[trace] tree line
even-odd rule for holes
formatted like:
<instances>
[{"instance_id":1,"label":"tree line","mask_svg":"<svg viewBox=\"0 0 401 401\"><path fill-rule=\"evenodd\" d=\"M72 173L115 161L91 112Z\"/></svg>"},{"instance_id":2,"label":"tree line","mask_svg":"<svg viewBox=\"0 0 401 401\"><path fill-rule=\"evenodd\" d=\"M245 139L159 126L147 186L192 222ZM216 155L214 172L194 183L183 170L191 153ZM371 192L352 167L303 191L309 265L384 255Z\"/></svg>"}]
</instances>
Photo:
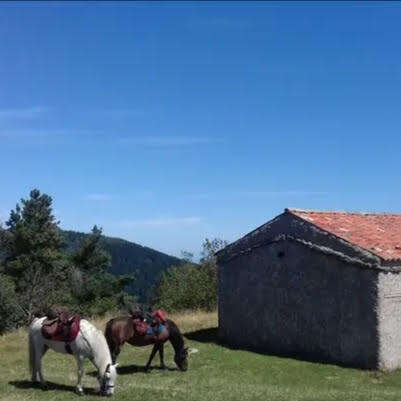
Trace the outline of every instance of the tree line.
<instances>
[{"instance_id":1,"label":"tree line","mask_svg":"<svg viewBox=\"0 0 401 401\"><path fill-rule=\"evenodd\" d=\"M4 227L0 226L0 333L30 322L34 316L44 315L57 305L67 306L75 312L87 317L104 314L109 311L132 307L136 302L135 298L125 290L135 281L135 274L116 275L110 274L111 256L101 246L102 230L95 225L89 236L84 237L77 248L68 250L58 222L53 214L51 197L34 188L27 199L22 199L10 213ZM215 252L224 247L227 243L219 239L210 240L206 239L203 244L199 263L194 263L192 254L184 253L182 262L166 270L159 275L149 295L148 303L172 311L188 309L198 309L213 310L217 305L217 270Z\"/></svg>"},{"instance_id":2,"label":"tree line","mask_svg":"<svg viewBox=\"0 0 401 401\"><path fill-rule=\"evenodd\" d=\"M103 231L95 225L92 229L91 235L84 239L77 250L70 252L66 251L66 245L52 211L52 199L48 194L43 194L37 189L33 189L28 199L22 199L11 212L5 227L0 227L0 333L31 321L34 316L45 314L56 305L66 305L76 312L87 316L102 314L111 309L119 307L129 296L123 289L135 279L132 275L116 276L108 272L111 265L111 257L98 245Z\"/></svg>"}]
</instances>

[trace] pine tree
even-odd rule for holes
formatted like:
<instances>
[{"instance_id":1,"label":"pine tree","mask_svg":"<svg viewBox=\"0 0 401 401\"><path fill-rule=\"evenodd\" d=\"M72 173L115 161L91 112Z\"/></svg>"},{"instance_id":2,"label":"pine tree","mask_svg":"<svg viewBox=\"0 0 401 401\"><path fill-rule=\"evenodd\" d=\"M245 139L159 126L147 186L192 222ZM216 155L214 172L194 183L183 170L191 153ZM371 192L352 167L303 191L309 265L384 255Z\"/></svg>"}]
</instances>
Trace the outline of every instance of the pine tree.
<instances>
[{"instance_id":1,"label":"pine tree","mask_svg":"<svg viewBox=\"0 0 401 401\"><path fill-rule=\"evenodd\" d=\"M62 251L64 244L58 228L58 224L52 213L52 198L45 194L41 194L39 190L35 189L30 192L30 199L21 199L21 205L17 204L15 210L11 211L9 220L5 223L8 228L6 235L2 234L2 243L5 248L4 273L13 279L21 308L25 311L26 317L30 320L34 314L43 313L60 295L65 280L66 266Z\"/></svg>"},{"instance_id":2,"label":"pine tree","mask_svg":"<svg viewBox=\"0 0 401 401\"><path fill-rule=\"evenodd\" d=\"M74 264L83 274L88 275L98 272L103 272L108 270L111 266L111 257L107 252L103 250L100 243L102 235L102 229L95 225L92 229L91 235L85 238L80 248L73 255L72 259Z\"/></svg>"},{"instance_id":3,"label":"pine tree","mask_svg":"<svg viewBox=\"0 0 401 401\"><path fill-rule=\"evenodd\" d=\"M77 304L77 309L84 314L101 314L108 310L117 307L120 302L126 301L127 296L124 292L124 288L134 280L133 275L115 276L108 272L111 266L111 256L101 247L102 230L95 225L90 236L85 238L81 246L72 256L72 262L75 267L72 280L73 294Z\"/></svg>"}]
</instances>

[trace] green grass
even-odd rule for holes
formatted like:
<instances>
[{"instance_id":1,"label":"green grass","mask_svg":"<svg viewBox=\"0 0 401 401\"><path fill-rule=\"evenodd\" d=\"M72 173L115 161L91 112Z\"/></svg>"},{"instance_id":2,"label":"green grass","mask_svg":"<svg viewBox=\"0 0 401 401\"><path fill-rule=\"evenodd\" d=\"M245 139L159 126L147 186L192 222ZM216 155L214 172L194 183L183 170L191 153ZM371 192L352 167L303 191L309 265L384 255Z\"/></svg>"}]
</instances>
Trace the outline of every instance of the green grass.
<instances>
[{"instance_id":1,"label":"green grass","mask_svg":"<svg viewBox=\"0 0 401 401\"><path fill-rule=\"evenodd\" d=\"M235 400L339 400L343 401L394 400L401 400L401 372L385 373L347 369L331 365L325 365L269 356L245 351L231 350L215 343L216 314L197 313L173 317L187 335L187 344L200 350L191 356L189 370L184 373L174 370L162 371L154 368L150 373L144 373L142 369L150 352L150 348L135 348L128 345L124 347L119 359L120 364L116 392L113 400L184 400L224 401ZM27 350L26 331L20 331L0 337L0 401L53 400L77 400L78 396L73 393L76 379L76 364L74 358L49 351L43 360L44 374L50 385L50 390L46 391L31 387L27 366ZM101 399L93 393L97 384L94 374L94 368L87 361L85 368L84 385L88 399ZM166 350L166 361L169 367L174 368L172 347L169 345ZM154 366L158 367L158 356L154 361ZM104 321L96 323L99 327L103 327Z\"/></svg>"}]
</instances>

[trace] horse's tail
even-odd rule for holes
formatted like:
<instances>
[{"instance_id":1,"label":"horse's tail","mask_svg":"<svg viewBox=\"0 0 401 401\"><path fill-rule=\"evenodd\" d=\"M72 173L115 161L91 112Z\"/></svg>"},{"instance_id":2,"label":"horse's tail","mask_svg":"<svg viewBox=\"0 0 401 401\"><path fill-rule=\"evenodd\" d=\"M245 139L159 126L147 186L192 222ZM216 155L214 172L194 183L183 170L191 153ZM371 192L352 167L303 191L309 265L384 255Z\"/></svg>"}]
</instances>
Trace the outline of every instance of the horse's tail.
<instances>
[{"instance_id":1,"label":"horse's tail","mask_svg":"<svg viewBox=\"0 0 401 401\"><path fill-rule=\"evenodd\" d=\"M111 353L114 349L113 332L112 328L114 320L115 319L112 319L107 322L104 334L105 337Z\"/></svg>"},{"instance_id":2,"label":"horse's tail","mask_svg":"<svg viewBox=\"0 0 401 401\"><path fill-rule=\"evenodd\" d=\"M33 336L34 336L32 327L30 327L29 330L28 340L29 344L29 366L30 374L33 375L35 367L35 347L34 340Z\"/></svg>"},{"instance_id":3,"label":"horse's tail","mask_svg":"<svg viewBox=\"0 0 401 401\"><path fill-rule=\"evenodd\" d=\"M122 345L121 340L118 336L116 338L116 333L114 333L113 326L115 322L115 319L112 319L107 322L104 335L105 338L111 355L113 365L114 364L115 364L118 356L120 352L120 346Z\"/></svg>"},{"instance_id":4,"label":"horse's tail","mask_svg":"<svg viewBox=\"0 0 401 401\"><path fill-rule=\"evenodd\" d=\"M32 375L35 373L36 367L36 348L37 344L35 344L35 337L39 334L41 329L41 325L38 321L39 319L35 317L31 323L29 327L28 337L29 357L29 368Z\"/></svg>"}]
</instances>

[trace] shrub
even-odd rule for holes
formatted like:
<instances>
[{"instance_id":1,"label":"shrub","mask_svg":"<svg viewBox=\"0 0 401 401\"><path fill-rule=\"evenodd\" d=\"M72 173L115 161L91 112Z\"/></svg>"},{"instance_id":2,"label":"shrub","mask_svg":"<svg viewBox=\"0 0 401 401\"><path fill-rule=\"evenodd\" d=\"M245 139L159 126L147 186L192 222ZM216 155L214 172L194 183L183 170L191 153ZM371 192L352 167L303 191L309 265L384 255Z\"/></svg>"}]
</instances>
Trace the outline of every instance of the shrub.
<instances>
[{"instance_id":1,"label":"shrub","mask_svg":"<svg viewBox=\"0 0 401 401\"><path fill-rule=\"evenodd\" d=\"M200 265L191 262L192 254L187 252L183 253L184 257L184 263L179 266L174 266L162 273L153 296L153 300L156 305L170 311L178 311L188 309L200 309L208 311L214 310L217 306L217 269L215 253L226 246L227 242L220 239L206 239L202 246Z\"/></svg>"},{"instance_id":2,"label":"shrub","mask_svg":"<svg viewBox=\"0 0 401 401\"><path fill-rule=\"evenodd\" d=\"M1 334L8 330L13 329L20 325L23 321L24 317L24 314L20 308L15 290L15 285L12 279L3 274L0 274L0 334Z\"/></svg>"},{"instance_id":3,"label":"shrub","mask_svg":"<svg viewBox=\"0 0 401 401\"><path fill-rule=\"evenodd\" d=\"M188 309L201 309L209 311L215 309L217 305L217 283L215 271L210 268L206 268L202 265L196 265L188 262L182 265L172 267L161 274L156 293L156 305L170 311L178 311Z\"/></svg>"}]
</instances>

